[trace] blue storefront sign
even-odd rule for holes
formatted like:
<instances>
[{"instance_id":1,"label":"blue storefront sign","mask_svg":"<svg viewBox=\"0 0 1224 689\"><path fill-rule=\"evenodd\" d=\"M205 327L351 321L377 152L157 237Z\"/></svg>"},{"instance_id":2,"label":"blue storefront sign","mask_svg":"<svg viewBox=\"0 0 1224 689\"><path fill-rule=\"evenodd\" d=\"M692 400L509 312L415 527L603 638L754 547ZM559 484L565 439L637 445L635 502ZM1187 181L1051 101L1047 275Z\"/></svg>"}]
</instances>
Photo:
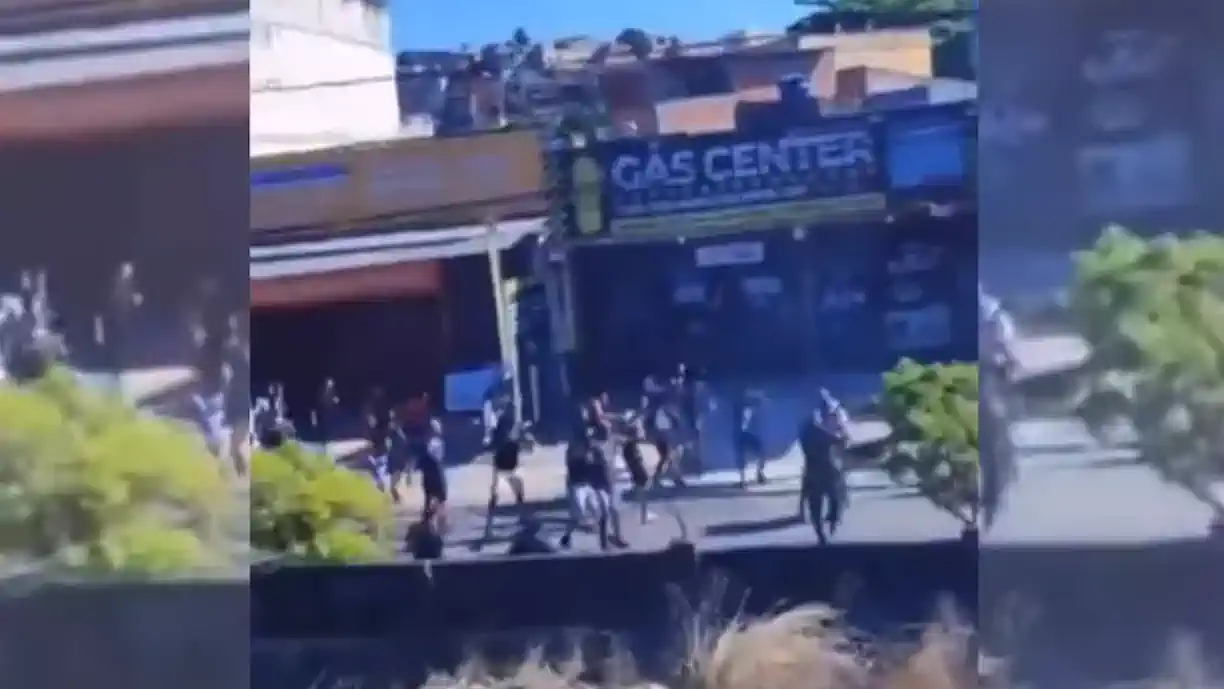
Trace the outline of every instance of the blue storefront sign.
<instances>
[{"instance_id":1,"label":"blue storefront sign","mask_svg":"<svg viewBox=\"0 0 1224 689\"><path fill-rule=\"evenodd\" d=\"M266 191L309 186L330 185L342 182L348 177L348 171L345 166L337 164L319 164L296 167L261 170L251 170L250 175L251 191Z\"/></svg>"},{"instance_id":2,"label":"blue storefront sign","mask_svg":"<svg viewBox=\"0 0 1224 689\"><path fill-rule=\"evenodd\" d=\"M886 204L876 138L870 126L861 119L833 120L778 136L756 136L734 132L692 136L682 135L645 139L626 139L595 143L582 150L560 152L561 189L572 239L643 239L777 229L883 214Z\"/></svg>"}]
</instances>

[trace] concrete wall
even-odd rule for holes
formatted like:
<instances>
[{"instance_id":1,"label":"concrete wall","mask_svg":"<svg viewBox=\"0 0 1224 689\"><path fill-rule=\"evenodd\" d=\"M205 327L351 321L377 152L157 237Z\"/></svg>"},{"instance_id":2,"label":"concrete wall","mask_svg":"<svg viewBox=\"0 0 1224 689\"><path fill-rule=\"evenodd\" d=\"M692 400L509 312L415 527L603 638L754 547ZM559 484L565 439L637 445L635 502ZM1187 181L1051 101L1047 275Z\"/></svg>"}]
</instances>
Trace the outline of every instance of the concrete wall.
<instances>
[{"instance_id":1,"label":"concrete wall","mask_svg":"<svg viewBox=\"0 0 1224 689\"><path fill-rule=\"evenodd\" d=\"M251 156L304 150L393 136L400 130L394 78L395 61L390 49L390 24L386 12L358 0L257 0L252 4L251 69Z\"/></svg>"}]
</instances>

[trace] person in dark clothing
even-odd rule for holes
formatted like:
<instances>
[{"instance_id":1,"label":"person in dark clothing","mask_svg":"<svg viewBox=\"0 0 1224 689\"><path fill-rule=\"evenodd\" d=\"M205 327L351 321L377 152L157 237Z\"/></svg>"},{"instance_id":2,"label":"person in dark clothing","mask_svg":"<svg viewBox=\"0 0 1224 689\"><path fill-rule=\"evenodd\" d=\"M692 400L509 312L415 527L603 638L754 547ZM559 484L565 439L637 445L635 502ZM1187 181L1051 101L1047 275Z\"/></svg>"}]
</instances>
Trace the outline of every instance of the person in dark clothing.
<instances>
[{"instance_id":1,"label":"person in dark clothing","mask_svg":"<svg viewBox=\"0 0 1224 689\"><path fill-rule=\"evenodd\" d=\"M609 441L601 441L597 438L592 438L588 448L587 457L589 465L589 480L599 506L600 512L604 516L608 528L606 534L601 532L600 547L606 550L609 544L619 548L628 547L623 537L618 498L616 494L616 469L613 455L609 454Z\"/></svg>"},{"instance_id":2,"label":"person in dark clothing","mask_svg":"<svg viewBox=\"0 0 1224 689\"><path fill-rule=\"evenodd\" d=\"M448 497L448 488L445 470L445 445L441 423L433 418L428 429L419 455L416 461L416 467L421 473L421 486L423 494L424 515L437 521L444 532L446 524L446 514L445 510Z\"/></svg>"},{"instance_id":3,"label":"person in dark clothing","mask_svg":"<svg viewBox=\"0 0 1224 689\"><path fill-rule=\"evenodd\" d=\"M318 391L312 416L312 426L318 440L323 446L326 453L329 444L337 431L336 425L340 404L340 400L334 379L328 377Z\"/></svg>"},{"instance_id":4,"label":"person in dark clothing","mask_svg":"<svg viewBox=\"0 0 1224 689\"><path fill-rule=\"evenodd\" d=\"M653 443L658 455L658 459L651 480L652 487L661 485L664 478L670 479L676 488L686 488L686 483L681 466L682 459L686 451L686 446L683 439L682 423L679 418L679 413L673 404L666 404L655 413L655 423L656 431Z\"/></svg>"},{"instance_id":5,"label":"person in dark clothing","mask_svg":"<svg viewBox=\"0 0 1224 689\"><path fill-rule=\"evenodd\" d=\"M532 555L550 555L555 553L555 549L540 537L540 524L533 520L525 520L520 530L511 541L506 554L511 556Z\"/></svg>"},{"instance_id":6,"label":"person in dark clothing","mask_svg":"<svg viewBox=\"0 0 1224 689\"><path fill-rule=\"evenodd\" d=\"M491 482L483 540L487 540L491 537L494 514L498 505L498 484L503 480L510 486L516 505L520 507L525 504L525 488L521 477L518 472L523 445L527 438L524 429L520 427L509 404L501 404L492 408L485 443L491 455L492 463Z\"/></svg>"},{"instance_id":7,"label":"person in dark clothing","mask_svg":"<svg viewBox=\"0 0 1224 689\"><path fill-rule=\"evenodd\" d=\"M127 368L129 363L126 351L132 344L126 340L132 335L137 310L145 303L143 297L138 288L134 263L126 262L121 264L111 285L111 290L105 313L100 315L96 325L96 338L105 355L111 370L119 373Z\"/></svg>"},{"instance_id":8,"label":"person in dark clothing","mask_svg":"<svg viewBox=\"0 0 1224 689\"><path fill-rule=\"evenodd\" d=\"M225 425L229 432L229 449L228 453L238 475L245 475L247 468L246 446L253 431L250 425L250 396L248 387L250 374L249 351L234 335L227 346L225 374L224 405Z\"/></svg>"},{"instance_id":9,"label":"person in dark clothing","mask_svg":"<svg viewBox=\"0 0 1224 689\"><path fill-rule=\"evenodd\" d=\"M612 515L613 506L608 497L612 469L602 447L589 436L574 439L568 444L566 457L567 467L567 482L575 505L565 531L560 540L560 547L567 548L571 547L573 534L579 527L581 518L594 513L600 548L606 550L611 546L626 547L620 532L619 515Z\"/></svg>"},{"instance_id":10,"label":"person in dark clothing","mask_svg":"<svg viewBox=\"0 0 1224 689\"><path fill-rule=\"evenodd\" d=\"M635 501L639 504L641 524L645 524L651 520L648 506L649 496L650 475L646 468L642 448L646 434L642 417L638 414L628 419L621 449L621 454L629 474L633 487Z\"/></svg>"},{"instance_id":11,"label":"person in dark clothing","mask_svg":"<svg viewBox=\"0 0 1224 689\"><path fill-rule=\"evenodd\" d=\"M696 372L686 364L680 364L673 382L673 392L678 418L682 420L686 432L683 441L684 446L683 451L684 461L691 463L689 469L698 474L702 473L701 436L703 428L703 410L701 402L702 384Z\"/></svg>"},{"instance_id":12,"label":"person in dark clothing","mask_svg":"<svg viewBox=\"0 0 1224 689\"><path fill-rule=\"evenodd\" d=\"M804 459L800 484L799 519L810 519L819 540L823 545L841 522L844 499L844 477L837 451L847 440L833 421L819 408L812 412L809 418L802 424L799 435L799 443Z\"/></svg>"},{"instance_id":13,"label":"person in dark clothing","mask_svg":"<svg viewBox=\"0 0 1224 689\"><path fill-rule=\"evenodd\" d=\"M762 437L762 399L753 391L745 391L738 399L736 412L737 424L735 445L738 463L740 488L746 486L746 473L748 462L755 462L757 483L763 485L767 482L765 471L765 458Z\"/></svg>"},{"instance_id":14,"label":"person in dark clothing","mask_svg":"<svg viewBox=\"0 0 1224 689\"><path fill-rule=\"evenodd\" d=\"M579 428L566 445L565 458L567 496L570 507L570 516L568 526L560 542L561 547L566 548L570 546L573 531L586 527L606 528L605 517L602 513L593 485L593 467L588 456L592 443L585 428Z\"/></svg>"},{"instance_id":15,"label":"person in dark clothing","mask_svg":"<svg viewBox=\"0 0 1224 689\"><path fill-rule=\"evenodd\" d=\"M390 493L388 452L390 448L391 430L394 422L393 415L381 390L375 389L370 395L365 408L364 419L366 438L368 445L368 454L369 468L380 490Z\"/></svg>"},{"instance_id":16,"label":"person in dark clothing","mask_svg":"<svg viewBox=\"0 0 1224 689\"><path fill-rule=\"evenodd\" d=\"M415 560L422 561L443 559L445 548L445 543L442 531L435 520L426 518L412 525L408 530L405 537L405 552L410 553Z\"/></svg>"}]
</instances>

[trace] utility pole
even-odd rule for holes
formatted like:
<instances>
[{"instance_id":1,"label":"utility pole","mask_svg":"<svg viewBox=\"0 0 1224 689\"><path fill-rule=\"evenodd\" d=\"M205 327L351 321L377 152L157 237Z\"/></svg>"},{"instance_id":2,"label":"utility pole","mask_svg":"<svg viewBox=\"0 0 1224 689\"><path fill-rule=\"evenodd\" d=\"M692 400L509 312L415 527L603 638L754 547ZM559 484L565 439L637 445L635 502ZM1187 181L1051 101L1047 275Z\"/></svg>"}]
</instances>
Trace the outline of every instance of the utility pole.
<instances>
[{"instance_id":1,"label":"utility pole","mask_svg":"<svg viewBox=\"0 0 1224 689\"><path fill-rule=\"evenodd\" d=\"M517 334L513 330L509 315L509 307L501 265L501 248L498 242L498 226L495 220L490 219L486 225L486 248L491 286L495 305L501 369L511 375L511 393L516 422L522 422L522 381L520 380L517 351Z\"/></svg>"}]
</instances>

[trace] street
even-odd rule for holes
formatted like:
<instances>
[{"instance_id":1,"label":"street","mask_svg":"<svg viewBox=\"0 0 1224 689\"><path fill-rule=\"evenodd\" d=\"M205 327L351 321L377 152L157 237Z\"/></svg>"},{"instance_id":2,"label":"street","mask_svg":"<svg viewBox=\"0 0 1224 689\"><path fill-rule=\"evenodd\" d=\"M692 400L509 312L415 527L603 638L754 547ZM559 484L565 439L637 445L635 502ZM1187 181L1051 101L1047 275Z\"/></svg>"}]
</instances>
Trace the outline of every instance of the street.
<instances>
[{"instance_id":1,"label":"street","mask_svg":"<svg viewBox=\"0 0 1224 689\"><path fill-rule=\"evenodd\" d=\"M981 536L986 543L1139 543L1204 536L1211 515L1209 508L1136 461L1126 448L1102 448L1078 421L1068 418L1025 418L1014 423L1010 431L1019 451L1017 476L991 529ZM810 526L797 520L800 459L796 446L786 445L806 408L805 394L824 384L851 406L875 392L880 382L873 376L838 376L766 389L768 425L765 439L784 446L767 448L769 484L737 488L738 473L730 452L731 420L725 404L707 413L704 446L707 471L684 491L662 491L652 509L656 518L645 526L638 522L636 505L625 504L622 512L626 536L634 549L655 549L680 536L682 520L688 537L707 549L810 543L816 539ZM856 469L850 472L850 504L835 540L846 542L904 542L957 537L960 523L908 489L894 485L880 470ZM543 537L555 543L566 515L559 448L540 448L525 463L530 504L527 511L541 522ZM1023 333L1014 352L1025 374L1034 375L1068 367L1087 353L1083 342L1069 333ZM478 471L474 500L453 499L449 558L473 557L472 547L483 529L488 482L488 467L466 467ZM504 552L507 538L519 528L513 510L500 510L494 521L494 538L481 552ZM1030 281L1010 280L1001 296L1018 301L1042 297ZM1038 281L1064 281L1069 273L1069 260L1050 258ZM859 422L854 434L864 441L887 431L880 421ZM579 533L574 540L575 551L596 548L594 535ZM467 495L472 488L455 487L453 493Z\"/></svg>"}]
</instances>

